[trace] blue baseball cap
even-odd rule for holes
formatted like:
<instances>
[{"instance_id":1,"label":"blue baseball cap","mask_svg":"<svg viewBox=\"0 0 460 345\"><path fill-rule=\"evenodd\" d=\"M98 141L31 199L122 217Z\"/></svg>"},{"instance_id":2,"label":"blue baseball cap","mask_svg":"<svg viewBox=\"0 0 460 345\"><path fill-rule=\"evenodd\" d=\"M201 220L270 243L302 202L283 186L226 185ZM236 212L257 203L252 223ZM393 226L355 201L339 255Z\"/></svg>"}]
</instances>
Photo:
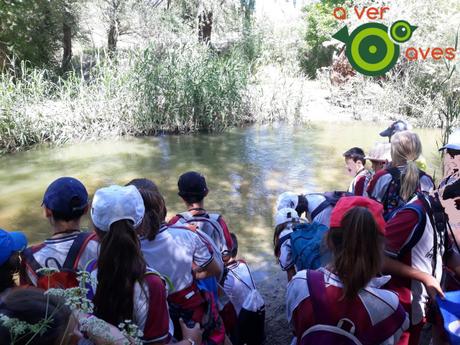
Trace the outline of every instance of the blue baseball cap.
<instances>
[{"instance_id":1,"label":"blue baseball cap","mask_svg":"<svg viewBox=\"0 0 460 345\"><path fill-rule=\"evenodd\" d=\"M3 265L10 257L14 252L19 252L23 250L27 247L27 239L23 232L8 232L0 228L0 265Z\"/></svg>"},{"instance_id":2,"label":"blue baseball cap","mask_svg":"<svg viewBox=\"0 0 460 345\"><path fill-rule=\"evenodd\" d=\"M88 194L86 189L80 181L71 177L60 177L49 185L44 195L42 206L44 205L51 210L69 216L73 216L74 212L83 210L89 204Z\"/></svg>"}]
</instances>

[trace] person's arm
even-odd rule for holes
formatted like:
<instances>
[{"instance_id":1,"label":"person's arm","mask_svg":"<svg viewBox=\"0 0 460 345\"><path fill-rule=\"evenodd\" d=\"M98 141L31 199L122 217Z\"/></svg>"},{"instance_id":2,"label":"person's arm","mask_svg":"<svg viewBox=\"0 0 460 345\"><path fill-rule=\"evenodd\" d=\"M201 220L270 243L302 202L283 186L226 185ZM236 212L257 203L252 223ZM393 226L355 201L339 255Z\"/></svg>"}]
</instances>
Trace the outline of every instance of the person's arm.
<instances>
[{"instance_id":1,"label":"person's arm","mask_svg":"<svg viewBox=\"0 0 460 345\"><path fill-rule=\"evenodd\" d=\"M212 259L205 267L197 266L193 269L195 277L198 280L210 277L215 277L219 279L222 273L221 267L218 263L215 258L212 258Z\"/></svg>"},{"instance_id":2,"label":"person's arm","mask_svg":"<svg viewBox=\"0 0 460 345\"><path fill-rule=\"evenodd\" d=\"M418 270L412 267L401 262L385 256L384 259L382 268L383 272L392 275L402 277L419 281L424 285L430 298L434 299L438 295L442 298L444 298L444 293L438 281L431 275L424 272Z\"/></svg>"}]
</instances>

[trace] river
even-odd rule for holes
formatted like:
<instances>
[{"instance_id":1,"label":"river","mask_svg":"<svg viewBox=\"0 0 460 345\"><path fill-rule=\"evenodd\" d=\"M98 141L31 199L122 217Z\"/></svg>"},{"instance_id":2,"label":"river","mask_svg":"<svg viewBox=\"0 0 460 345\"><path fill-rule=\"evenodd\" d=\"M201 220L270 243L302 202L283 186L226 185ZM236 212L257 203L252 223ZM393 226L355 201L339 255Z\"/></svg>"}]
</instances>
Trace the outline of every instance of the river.
<instances>
[{"instance_id":1,"label":"river","mask_svg":"<svg viewBox=\"0 0 460 345\"><path fill-rule=\"evenodd\" d=\"M117 139L109 141L80 143L59 147L40 146L28 151L0 157L0 227L10 230L19 229L25 231L32 243L49 237L49 224L43 216L41 205L43 194L48 184L60 176L72 176L78 178L86 185L91 196L98 187L114 183L123 184L136 177L147 177L157 183L167 202L169 217L185 208L177 194L177 179L180 174L189 170L198 170L206 176L210 192L206 200L206 208L223 214L231 230L239 234L240 252L248 261L260 264L272 261L271 248L273 208L278 193L288 190L303 192L315 192L347 188L351 178L346 174L341 153L353 146L359 146L367 150L377 141L385 141L377 135L386 126L358 122L335 124L321 124L310 127L299 127L284 125L259 125L229 130L223 133ZM436 147L437 130L416 130L420 135L424 146L423 152L428 162L428 173L433 174L434 168L439 165ZM86 216L82 225L89 228L90 220Z\"/></svg>"}]
</instances>

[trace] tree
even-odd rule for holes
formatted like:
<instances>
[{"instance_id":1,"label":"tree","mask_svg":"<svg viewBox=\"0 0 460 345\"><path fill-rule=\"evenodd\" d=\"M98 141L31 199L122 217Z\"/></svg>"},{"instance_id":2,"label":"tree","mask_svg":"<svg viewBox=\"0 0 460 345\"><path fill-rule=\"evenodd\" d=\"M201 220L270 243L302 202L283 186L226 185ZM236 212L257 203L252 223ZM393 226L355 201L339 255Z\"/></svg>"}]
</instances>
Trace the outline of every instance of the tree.
<instances>
[{"instance_id":1,"label":"tree","mask_svg":"<svg viewBox=\"0 0 460 345\"><path fill-rule=\"evenodd\" d=\"M4 0L0 2L0 58L3 69L13 58L22 61L27 61L34 66L39 66L50 65L54 63L54 56L60 45L61 26L52 3L47 0L21 1L9 0Z\"/></svg>"}]
</instances>

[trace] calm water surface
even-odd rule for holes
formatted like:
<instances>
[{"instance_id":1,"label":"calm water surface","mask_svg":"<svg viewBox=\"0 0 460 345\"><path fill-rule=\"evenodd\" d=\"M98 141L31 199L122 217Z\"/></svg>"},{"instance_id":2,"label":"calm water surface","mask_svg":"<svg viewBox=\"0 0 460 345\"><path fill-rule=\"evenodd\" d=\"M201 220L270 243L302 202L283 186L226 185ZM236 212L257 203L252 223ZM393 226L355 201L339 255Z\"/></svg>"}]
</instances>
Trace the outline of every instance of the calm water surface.
<instances>
[{"instance_id":1,"label":"calm water surface","mask_svg":"<svg viewBox=\"0 0 460 345\"><path fill-rule=\"evenodd\" d=\"M271 250L273 209L277 195L283 191L314 192L347 188L351 179L346 174L341 154L353 146L360 146L367 152L375 141L386 141L377 135L387 124L348 123L344 124L321 124L311 128L282 125L264 126L254 126L213 135L206 134L123 139L111 141L81 143L58 148L38 147L30 151L0 157L0 227L10 230L20 229L26 232L31 242L43 240L50 235L48 222L42 215L41 203L44 191L50 182L61 176L73 176L83 181L92 197L97 188L111 184L124 184L136 177L147 177L157 183L167 202L169 217L183 210L183 205L177 194L177 179L180 174L189 170L198 170L206 176L210 192L206 200L206 208L223 214L231 230L236 232L239 238L241 255L256 266L273 265ZM415 130L422 137L423 153L428 162L428 173L440 175L436 143L440 136L438 130ZM82 225L89 227L89 220L86 216Z\"/></svg>"}]
</instances>

